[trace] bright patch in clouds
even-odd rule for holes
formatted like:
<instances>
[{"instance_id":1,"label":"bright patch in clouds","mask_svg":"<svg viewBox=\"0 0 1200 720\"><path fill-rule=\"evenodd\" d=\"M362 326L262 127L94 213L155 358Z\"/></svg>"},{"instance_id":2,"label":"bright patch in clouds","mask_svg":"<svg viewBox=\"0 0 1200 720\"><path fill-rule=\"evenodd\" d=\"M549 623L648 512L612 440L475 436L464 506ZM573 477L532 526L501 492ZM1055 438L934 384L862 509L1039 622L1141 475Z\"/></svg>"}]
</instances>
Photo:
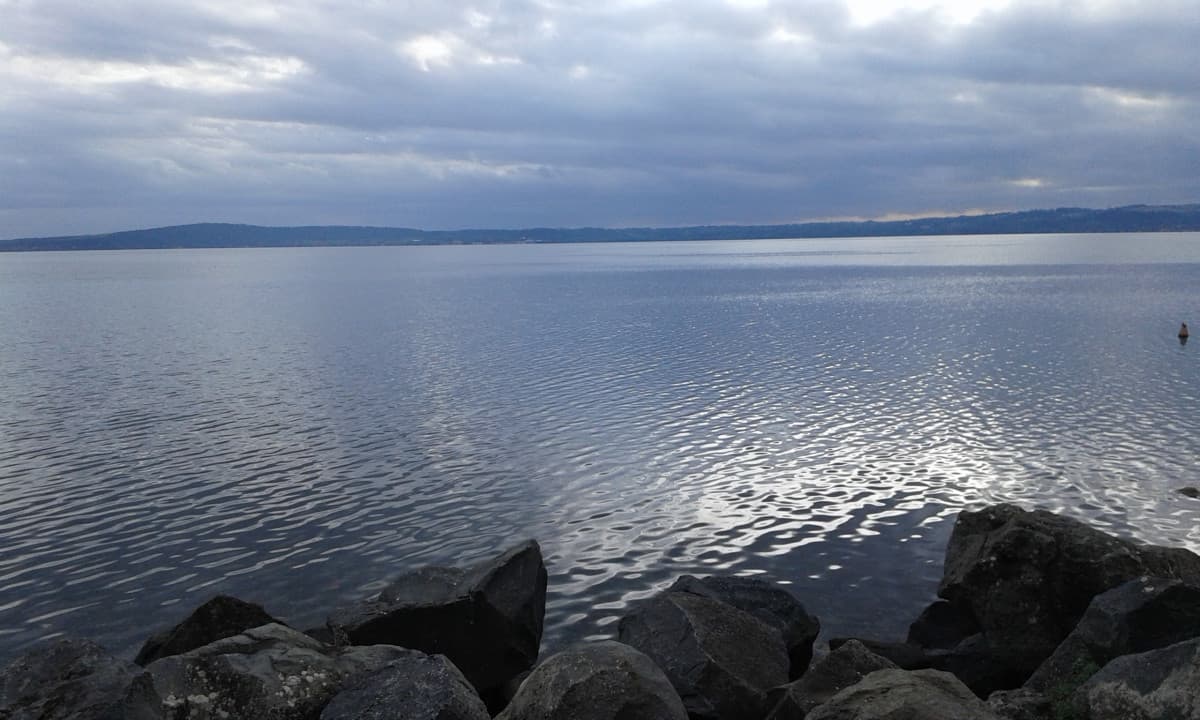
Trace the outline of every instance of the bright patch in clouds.
<instances>
[{"instance_id":1,"label":"bright patch in clouds","mask_svg":"<svg viewBox=\"0 0 1200 720\"><path fill-rule=\"evenodd\" d=\"M1002 9L1010 5L1010 0L846 0L846 4L855 23L859 25L870 25L889 18L899 13L909 11L933 11L945 20L958 24L970 23L985 11Z\"/></svg>"},{"instance_id":2,"label":"bright patch in clouds","mask_svg":"<svg viewBox=\"0 0 1200 720\"><path fill-rule=\"evenodd\" d=\"M193 60L184 64L113 62L91 62L73 58L53 58L17 56L6 58L0 76L31 83L49 83L63 87L83 89L91 87L144 83L167 88L211 92L236 92L260 89L265 84L277 82L305 73L309 68L301 59L292 57L247 56L228 61Z\"/></svg>"}]
</instances>

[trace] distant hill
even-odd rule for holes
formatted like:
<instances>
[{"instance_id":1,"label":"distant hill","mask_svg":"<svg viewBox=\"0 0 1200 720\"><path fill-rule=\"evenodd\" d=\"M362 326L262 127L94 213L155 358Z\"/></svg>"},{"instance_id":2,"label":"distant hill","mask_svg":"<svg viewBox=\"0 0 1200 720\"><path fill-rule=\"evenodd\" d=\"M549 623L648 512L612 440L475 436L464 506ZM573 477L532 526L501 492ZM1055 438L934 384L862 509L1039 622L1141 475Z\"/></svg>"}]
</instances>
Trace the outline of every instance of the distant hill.
<instances>
[{"instance_id":1,"label":"distant hill","mask_svg":"<svg viewBox=\"0 0 1200 720\"><path fill-rule=\"evenodd\" d=\"M1106 209L1066 208L894 221L822 222L779 225L729 225L658 228L535 228L515 230L476 229L436 231L402 228L335 226L276 227L207 223L91 235L0 240L0 251L97 250L191 248L418 245L648 241L782 238L817 238L988 234L1200 231L1200 204L1180 205L1137 205Z\"/></svg>"}]
</instances>

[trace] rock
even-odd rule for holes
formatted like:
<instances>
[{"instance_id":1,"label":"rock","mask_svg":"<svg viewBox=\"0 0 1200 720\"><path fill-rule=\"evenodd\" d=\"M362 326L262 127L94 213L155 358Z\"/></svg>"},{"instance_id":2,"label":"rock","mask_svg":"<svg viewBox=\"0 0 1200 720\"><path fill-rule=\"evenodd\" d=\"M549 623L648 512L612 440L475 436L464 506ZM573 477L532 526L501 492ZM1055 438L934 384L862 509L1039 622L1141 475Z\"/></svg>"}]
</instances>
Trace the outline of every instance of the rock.
<instances>
[{"instance_id":1,"label":"rock","mask_svg":"<svg viewBox=\"0 0 1200 720\"><path fill-rule=\"evenodd\" d=\"M1075 717L1097 720L1200 720L1200 637L1144 653L1123 656L1112 661L1076 691L1071 707Z\"/></svg>"},{"instance_id":2,"label":"rock","mask_svg":"<svg viewBox=\"0 0 1200 720\"><path fill-rule=\"evenodd\" d=\"M1071 631L1095 595L1140 576L1151 575L1200 582L1200 557L1184 549L1142 545L1106 534L1080 522L1044 511L1027 511L1007 503L959 515L947 549L944 575L938 594L977 620L997 661L1011 669L1012 676L1022 680L1028 677Z\"/></svg>"},{"instance_id":3,"label":"rock","mask_svg":"<svg viewBox=\"0 0 1200 720\"><path fill-rule=\"evenodd\" d=\"M321 713L320 720L392 720L396 718L425 718L429 720L489 720L490 716L484 703L460 671L443 655L429 655L411 650L377 670L357 676L348 682Z\"/></svg>"},{"instance_id":4,"label":"rock","mask_svg":"<svg viewBox=\"0 0 1200 720\"><path fill-rule=\"evenodd\" d=\"M789 663L787 651L779 631L745 612L713 598L682 592L664 592L637 604L619 623L619 639L646 654L661 668L681 698L690 718L719 720L759 720L766 712L767 690L787 681Z\"/></svg>"},{"instance_id":5,"label":"rock","mask_svg":"<svg viewBox=\"0 0 1200 720\"><path fill-rule=\"evenodd\" d=\"M113 720L126 717L131 706L144 688L141 667L116 658L91 641L67 638L60 638L38 645L9 664L0 674L0 718L8 720Z\"/></svg>"},{"instance_id":6,"label":"rock","mask_svg":"<svg viewBox=\"0 0 1200 720\"><path fill-rule=\"evenodd\" d=\"M998 720L996 715L952 674L934 670L905 671L901 670L881 670L869 674L861 681L841 691L807 715L807 720Z\"/></svg>"},{"instance_id":7,"label":"rock","mask_svg":"<svg viewBox=\"0 0 1200 720\"><path fill-rule=\"evenodd\" d=\"M814 708L830 699L838 692L858 682L869 673L884 669L896 669L896 664L872 652L858 640L851 640L842 644L806 673L798 680L771 690L768 695L768 702L771 709L765 720L801 720Z\"/></svg>"},{"instance_id":8,"label":"rock","mask_svg":"<svg viewBox=\"0 0 1200 720\"><path fill-rule=\"evenodd\" d=\"M1004 720L1053 720L1051 704L1045 696L1040 693L1030 690L1022 688L995 692L988 697L986 703L989 709Z\"/></svg>"},{"instance_id":9,"label":"rock","mask_svg":"<svg viewBox=\"0 0 1200 720\"><path fill-rule=\"evenodd\" d=\"M979 697L984 698L996 690L1015 686L1020 684L1024 676L1015 674L1008 666L998 661L983 634L975 634L961 641L951 649L927 649L911 643L891 643L864 639L860 641L872 652L890 660L904 670L934 669L952 673ZM847 641L843 639L832 639L830 643L831 648L837 648Z\"/></svg>"},{"instance_id":10,"label":"rock","mask_svg":"<svg viewBox=\"0 0 1200 720\"><path fill-rule=\"evenodd\" d=\"M943 599L929 605L910 626L907 638L907 643L929 649L951 649L965 639L980 632L979 625L966 609L953 605Z\"/></svg>"},{"instance_id":11,"label":"rock","mask_svg":"<svg viewBox=\"0 0 1200 720\"><path fill-rule=\"evenodd\" d=\"M1189 486L1178 489L1178 492L1188 497L1193 498L1200 498L1200 488Z\"/></svg>"},{"instance_id":12,"label":"rock","mask_svg":"<svg viewBox=\"0 0 1200 720\"><path fill-rule=\"evenodd\" d=\"M350 647L331 647L282 625L273 624L252 629L241 635L223 639L183 654L165 657L149 664L145 671L150 677L159 716L168 720L229 720L267 718L274 720L315 720L347 679L359 674L376 670L394 660L410 657L412 651L392 646Z\"/></svg>"},{"instance_id":13,"label":"rock","mask_svg":"<svg viewBox=\"0 0 1200 720\"><path fill-rule=\"evenodd\" d=\"M547 575L538 544L530 540L491 559L465 569L429 567L412 572L397 579L373 599L334 611L327 623L333 637L357 645L383 644L396 645L447 656L495 710L501 703L502 688L507 681L533 665L538 655L542 635Z\"/></svg>"},{"instance_id":14,"label":"rock","mask_svg":"<svg viewBox=\"0 0 1200 720\"><path fill-rule=\"evenodd\" d=\"M680 698L663 672L650 658L628 645L607 641L576 646L551 657L536 667L525 681L508 707L498 716L496 720L686 720L687 714Z\"/></svg>"},{"instance_id":15,"label":"rock","mask_svg":"<svg viewBox=\"0 0 1200 720\"><path fill-rule=\"evenodd\" d=\"M1026 682L1025 687L1065 700L1092 674L1118 656L1148 651L1200 636L1200 588L1177 580L1144 577L1124 584L1097 596L1072 632Z\"/></svg>"},{"instance_id":16,"label":"rock","mask_svg":"<svg viewBox=\"0 0 1200 720\"><path fill-rule=\"evenodd\" d=\"M252 628L273 623L283 624L268 614L261 606L243 601L230 596L218 595L199 606L185 619L174 627L147 640L133 662L142 666L160 658L189 651L221 639L237 635Z\"/></svg>"},{"instance_id":17,"label":"rock","mask_svg":"<svg viewBox=\"0 0 1200 720\"><path fill-rule=\"evenodd\" d=\"M711 576L702 578L686 575L679 578L667 591L688 592L722 601L757 618L780 631L789 655L789 681L798 678L807 670L812 658L812 646L820 631L820 624L817 618L808 614L802 603L786 589L759 579L733 576Z\"/></svg>"}]
</instances>

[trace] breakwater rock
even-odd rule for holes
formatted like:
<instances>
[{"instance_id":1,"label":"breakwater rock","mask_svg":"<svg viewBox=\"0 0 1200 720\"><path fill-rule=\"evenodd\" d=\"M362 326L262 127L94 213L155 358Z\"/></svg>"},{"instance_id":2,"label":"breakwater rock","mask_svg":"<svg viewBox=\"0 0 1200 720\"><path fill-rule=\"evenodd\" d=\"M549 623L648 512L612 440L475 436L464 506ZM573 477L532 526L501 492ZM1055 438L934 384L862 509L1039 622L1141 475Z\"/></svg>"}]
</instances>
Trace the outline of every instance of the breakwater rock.
<instances>
[{"instance_id":1,"label":"breakwater rock","mask_svg":"<svg viewBox=\"0 0 1200 720\"><path fill-rule=\"evenodd\" d=\"M332 611L325 626L300 633L251 603L220 596L204 603L178 625L149 639L134 663L119 659L87 640L59 638L34 648L0 672L0 720L227 720L257 718L280 720L479 720L497 716L505 720L842 720L905 719L1053 720L1200 719L1200 557L1186 550L1140 545L1052 513L999 505L960 514L948 546L940 598L914 620L904 642L865 638L830 640L832 652L812 663L819 622L789 590L761 579L687 576L633 607L618 625L616 640L579 644L538 662L547 578L539 546L531 540L467 568L423 568L398 578L378 595Z\"/></svg>"}]
</instances>

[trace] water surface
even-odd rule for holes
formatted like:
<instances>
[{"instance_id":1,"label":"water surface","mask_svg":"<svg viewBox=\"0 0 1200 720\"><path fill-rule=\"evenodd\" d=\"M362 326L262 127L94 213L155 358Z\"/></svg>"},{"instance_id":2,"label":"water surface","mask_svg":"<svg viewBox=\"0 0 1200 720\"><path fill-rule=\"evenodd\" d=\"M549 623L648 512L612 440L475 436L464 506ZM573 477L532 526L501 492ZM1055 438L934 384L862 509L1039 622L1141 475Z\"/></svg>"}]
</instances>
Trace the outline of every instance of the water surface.
<instances>
[{"instance_id":1,"label":"water surface","mask_svg":"<svg viewBox=\"0 0 1200 720\"><path fill-rule=\"evenodd\" d=\"M610 636L624 607L687 572L756 574L790 586L833 634L864 633L896 638L935 591L945 542L959 508L1003 500L1058 510L1141 540L1200 548L1200 503L1174 491L1199 482L1198 350L1174 339L1179 321L1199 318L1200 234L759 241L539 246L159 251L0 254L0 660L61 632L84 634L130 656L145 636L218 591L254 600L299 628L319 623L329 607L379 589L390 576L419 565L475 559L525 536L540 539L551 574L546 649L583 637Z\"/></svg>"}]
</instances>

